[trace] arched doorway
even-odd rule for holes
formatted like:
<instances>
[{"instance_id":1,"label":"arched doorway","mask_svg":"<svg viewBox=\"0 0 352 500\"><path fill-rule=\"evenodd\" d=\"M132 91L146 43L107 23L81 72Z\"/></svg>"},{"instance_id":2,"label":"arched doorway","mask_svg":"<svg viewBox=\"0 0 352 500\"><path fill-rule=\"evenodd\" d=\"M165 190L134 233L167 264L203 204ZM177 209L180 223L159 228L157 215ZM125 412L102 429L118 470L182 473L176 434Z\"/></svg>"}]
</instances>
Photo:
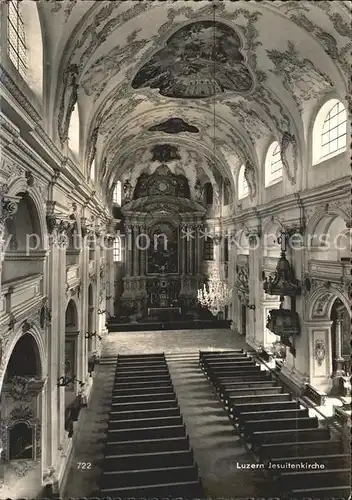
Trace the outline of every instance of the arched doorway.
<instances>
[{"instance_id":1,"label":"arched doorway","mask_svg":"<svg viewBox=\"0 0 352 500\"><path fill-rule=\"evenodd\" d=\"M9 497L29 496L36 497L41 481L41 440L42 418L41 412L43 383L42 378L42 366L40 354L37 342L31 332L27 330L19 339L14 347L7 365L1 395L1 416L0 435L2 443L1 463L4 484L2 492ZM13 471L23 469L23 476L16 475Z\"/></svg>"}]
</instances>

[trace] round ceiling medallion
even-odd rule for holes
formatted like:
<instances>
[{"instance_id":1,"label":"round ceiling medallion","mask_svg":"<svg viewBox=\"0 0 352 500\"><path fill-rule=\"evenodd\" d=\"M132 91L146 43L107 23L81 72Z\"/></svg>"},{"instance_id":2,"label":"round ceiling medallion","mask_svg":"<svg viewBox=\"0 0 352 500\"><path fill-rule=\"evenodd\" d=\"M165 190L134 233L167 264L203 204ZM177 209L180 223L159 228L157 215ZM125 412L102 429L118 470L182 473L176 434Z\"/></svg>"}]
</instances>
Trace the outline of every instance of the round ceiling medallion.
<instances>
[{"instance_id":1,"label":"round ceiling medallion","mask_svg":"<svg viewBox=\"0 0 352 500\"><path fill-rule=\"evenodd\" d=\"M160 181L158 186L159 190L163 192L167 189L167 186L165 182L164 181Z\"/></svg>"}]
</instances>

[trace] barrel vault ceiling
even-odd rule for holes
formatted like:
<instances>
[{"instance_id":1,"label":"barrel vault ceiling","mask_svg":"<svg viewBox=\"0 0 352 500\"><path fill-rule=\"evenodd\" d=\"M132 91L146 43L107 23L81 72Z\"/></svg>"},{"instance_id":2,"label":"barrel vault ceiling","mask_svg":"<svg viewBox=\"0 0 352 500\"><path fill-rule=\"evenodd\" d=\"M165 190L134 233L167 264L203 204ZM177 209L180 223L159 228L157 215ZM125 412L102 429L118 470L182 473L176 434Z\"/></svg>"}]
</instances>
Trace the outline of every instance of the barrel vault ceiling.
<instances>
[{"instance_id":1,"label":"barrel vault ceiling","mask_svg":"<svg viewBox=\"0 0 352 500\"><path fill-rule=\"evenodd\" d=\"M350 65L351 33L349 2L308 1L216 2L88 1L73 0L60 2L39 2L39 11L45 35L47 65L50 69L49 92L51 107L49 119L59 140L66 135L73 106L77 101L80 114L84 164L87 170L94 156L104 183L108 190L117 178L135 177L152 163L152 147L158 144L177 145L180 157L173 160L175 169L180 171L190 169L213 180L219 175L231 178L242 163L248 160L258 169L270 141L287 133L297 137L301 155L305 154L305 139L308 123L322 95L335 91L346 95Z\"/></svg>"}]
</instances>

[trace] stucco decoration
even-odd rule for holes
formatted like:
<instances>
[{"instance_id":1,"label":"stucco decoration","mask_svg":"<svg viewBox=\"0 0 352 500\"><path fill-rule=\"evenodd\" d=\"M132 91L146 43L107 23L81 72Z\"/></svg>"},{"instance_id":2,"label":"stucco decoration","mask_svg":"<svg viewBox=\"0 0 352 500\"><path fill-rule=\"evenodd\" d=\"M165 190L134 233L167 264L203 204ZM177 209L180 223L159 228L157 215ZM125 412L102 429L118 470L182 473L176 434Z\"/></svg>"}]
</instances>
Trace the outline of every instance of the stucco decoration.
<instances>
[{"instance_id":1,"label":"stucco decoration","mask_svg":"<svg viewBox=\"0 0 352 500\"><path fill-rule=\"evenodd\" d=\"M244 176L247 182L249 190L249 194L251 201L256 195L257 188L256 185L256 172L255 167L251 160L247 160L245 164Z\"/></svg>"},{"instance_id":2,"label":"stucco decoration","mask_svg":"<svg viewBox=\"0 0 352 500\"><path fill-rule=\"evenodd\" d=\"M94 100L98 99L98 98L108 84L111 79L119 73L124 65L130 62L141 49L146 46L148 41L144 39L137 40L138 30L136 30L129 35L126 44L116 46L107 54L97 59L97 60L82 77L80 82L87 95L94 96Z\"/></svg>"},{"instance_id":3,"label":"stucco decoration","mask_svg":"<svg viewBox=\"0 0 352 500\"><path fill-rule=\"evenodd\" d=\"M221 22L208 20L196 22L183 27L168 39L164 48L156 53L138 72L132 83L132 88L137 89L145 87L158 88L161 95L176 98L203 98L227 91L248 94L254 89L254 79L245 62L244 57L241 52L242 46L240 38L234 30Z\"/></svg>"},{"instance_id":4,"label":"stucco decoration","mask_svg":"<svg viewBox=\"0 0 352 500\"><path fill-rule=\"evenodd\" d=\"M302 58L292 41L288 41L287 48L285 51L276 50L267 50L268 57L274 65L274 69L270 70L274 74L283 79L283 84L287 91L291 93L299 109L302 110L302 106L303 102L316 98L334 85L331 79L321 71L307 58Z\"/></svg>"},{"instance_id":5,"label":"stucco decoration","mask_svg":"<svg viewBox=\"0 0 352 500\"><path fill-rule=\"evenodd\" d=\"M150 127L148 130L152 132L156 131L160 131L169 134L178 134L182 132L195 133L199 133L199 129L195 126L191 125L182 119L174 117L156 125Z\"/></svg>"},{"instance_id":6,"label":"stucco decoration","mask_svg":"<svg viewBox=\"0 0 352 500\"><path fill-rule=\"evenodd\" d=\"M314 357L318 365L321 366L326 357L326 349L324 341L321 339L316 339L314 347Z\"/></svg>"},{"instance_id":7,"label":"stucco decoration","mask_svg":"<svg viewBox=\"0 0 352 500\"><path fill-rule=\"evenodd\" d=\"M78 75L79 69L76 64L72 64L67 68L62 77L64 90L62 94L61 99L58 117L58 131L61 144L63 146L66 142L68 138L68 133L71 116L75 105L76 105L78 96Z\"/></svg>"},{"instance_id":8,"label":"stucco decoration","mask_svg":"<svg viewBox=\"0 0 352 500\"><path fill-rule=\"evenodd\" d=\"M282 136L280 143L280 150L281 160L284 168L286 172L287 177L291 184L296 184L296 174L298 166L297 161L298 148L295 136L287 132L285 132Z\"/></svg>"}]
</instances>

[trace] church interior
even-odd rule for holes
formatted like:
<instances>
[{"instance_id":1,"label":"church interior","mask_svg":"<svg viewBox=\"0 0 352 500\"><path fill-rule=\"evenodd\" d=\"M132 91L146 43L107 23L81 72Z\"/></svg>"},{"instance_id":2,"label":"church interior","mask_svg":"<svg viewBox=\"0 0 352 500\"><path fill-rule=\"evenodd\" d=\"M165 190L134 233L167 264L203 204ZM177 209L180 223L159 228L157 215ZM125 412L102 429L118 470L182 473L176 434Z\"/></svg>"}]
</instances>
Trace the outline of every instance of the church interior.
<instances>
[{"instance_id":1,"label":"church interior","mask_svg":"<svg viewBox=\"0 0 352 500\"><path fill-rule=\"evenodd\" d=\"M0 499L137 498L239 498L349 500L351 491L351 240L350 125L351 97L351 2L310 0L180 1L9 0L1 2L0 127Z\"/></svg>"}]
</instances>

